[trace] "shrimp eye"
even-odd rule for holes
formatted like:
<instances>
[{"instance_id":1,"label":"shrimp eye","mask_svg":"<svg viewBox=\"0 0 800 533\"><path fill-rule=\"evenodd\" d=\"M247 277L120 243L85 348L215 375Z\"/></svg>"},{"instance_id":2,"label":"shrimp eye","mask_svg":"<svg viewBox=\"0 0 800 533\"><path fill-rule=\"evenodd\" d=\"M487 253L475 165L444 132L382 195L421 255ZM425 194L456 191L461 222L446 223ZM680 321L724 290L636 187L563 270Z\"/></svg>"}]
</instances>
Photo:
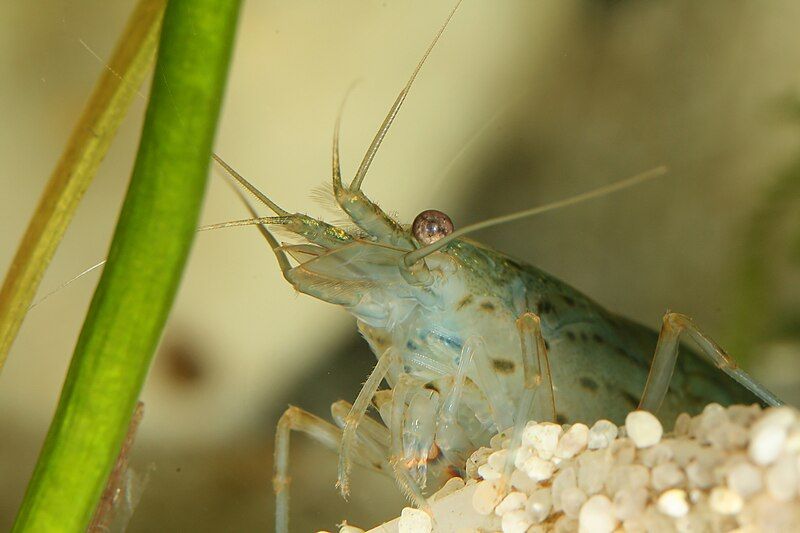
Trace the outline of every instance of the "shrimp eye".
<instances>
[{"instance_id":1,"label":"shrimp eye","mask_svg":"<svg viewBox=\"0 0 800 533\"><path fill-rule=\"evenodd\" d=\"M436 210L426 210L417 215L412 224L412 231L417 240L424 245L428 245L450 234L454 231L454 226L450 218L443 212Z\"/></svg>"}]
</instances>

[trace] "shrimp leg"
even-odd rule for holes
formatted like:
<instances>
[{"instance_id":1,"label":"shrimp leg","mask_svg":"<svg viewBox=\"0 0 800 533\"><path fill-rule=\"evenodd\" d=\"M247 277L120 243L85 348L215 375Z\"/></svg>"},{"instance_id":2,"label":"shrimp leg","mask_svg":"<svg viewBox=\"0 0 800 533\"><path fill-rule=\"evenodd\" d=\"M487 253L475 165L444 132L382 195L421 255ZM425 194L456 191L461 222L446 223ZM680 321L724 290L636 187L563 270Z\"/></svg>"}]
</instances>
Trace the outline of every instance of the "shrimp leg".
<instances>
[{"instance_id":1,"label":"shrimp leg","mask_svg":"<svg viewBox=\"0 0 800 533\"><path fill-rule=\"evenodd\" d=\"M680 336L684 332L698 345L702 353L717 367L769 405L773 406L782 405L781 401L763 386L741 369L738 366L731 356L698 328L688 316L678 313L668 312L664 317L655 352L639 407L654 413L659 409L668 390L678 354Z\"/></svg>"},{"instance_id":2,"label":"shrimp leg","mask_svg":"<svg viewBox=\"0 0 800 533\"><path fill-rule=\"evenodd\" d=\"M526 424L533 414L534 407L540 407L537 411L537 415L541 413L543 419L549 419L555 421L556 413L554 392L548 356L540 325L540 318L532 312L525 312L517 319L516 326L520 336L520 340L523 369L523 390L515 409L513 430L509 447L510 452L506 460L501 480L501 486L504 491L509 481L515 460L515 451L519 448L522 438L522 434ZM534 402L538 399L538 405Z\"/></svg>"},{"instance_id":3,"label":"shrimp leg","mask_svg":"<svg viewBox=\"0 0 800 533\"><path fill-rule=\"evenodd\" d=\"M343 497L347 498L349 491L349 477L352 459L352 450L356 441L356 431L366 412L373 397L377 391L380 384L389 371L390 366L396 359L393 348L388 348L380 357L376 365L365 382L345 420L339 451L339 460L337 484Z\"/></svg>"},{"instance_id":4,"label":"shrimp leg","mask_svg":"<svg viewBox=\"0 0 800 533\"><path fill-rule=\"evenodd\" d=\"M276 533L289 533L289 488L291 480L289 473L289 459L290 435L293 430L302 432L332 451L337 451L342 437L342 430L330 423L298 407L290 406L279 419L276 431L273 486L276 497ZM387 473L391 472L386 459L387 452L386 448L366 435L359 434L357 453L353 457L359 465ZM332 411L337 412L338 401L332 407Z\"/></svg>"}]
</instances>

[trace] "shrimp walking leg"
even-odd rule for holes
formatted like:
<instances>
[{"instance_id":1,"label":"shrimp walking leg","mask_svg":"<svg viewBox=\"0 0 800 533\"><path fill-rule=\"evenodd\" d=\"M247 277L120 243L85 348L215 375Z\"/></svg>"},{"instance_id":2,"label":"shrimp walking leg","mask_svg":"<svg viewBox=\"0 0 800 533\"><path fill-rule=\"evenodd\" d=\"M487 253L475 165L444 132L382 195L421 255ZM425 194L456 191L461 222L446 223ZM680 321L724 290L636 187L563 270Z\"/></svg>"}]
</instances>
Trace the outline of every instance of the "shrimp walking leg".
<instances>
[{"instance_id":1,"label":"shrimp walking leg","mask_svg":"<svg viewBox=\"0 0 800 533\"><path fill-rule=\"evenodd\" d=\"M699 347L702 353L717 367L769 405L775 406L783 404L780 400L738 366L731 356L698 328L689 317L679 313L668 312L664 317L655 352L640 403L639 408L655 413L659 408L667 392L675 366L678 353L681 334L686 333Z\"/></svg>"},{"instance_id":2,"label":"shrimp walking leg","mask_svg":"<svg viewBox=\"0 0 800 533\"><path fill-rule=\"evenodd\" d=\"M545 342L541 332L540 321L538 316L527 311L517 319L516 326L520 336L520 345L523 367L523 389L516 407L514 415L514 423L509 450L517 450L521 442L523 430L527 422L532 416L538 420L550 420L555 421L556 415L554 391ZM509 480L514 466L515 454L509 452L500 483L505 487Z\"/></svg>"},{"instance_id":3,"label":"shrimp walking leg","mask_svg":"<svg viewBox=\"0 0 800 533\"><path fill-rule=\"evenodd\" d=\"M274 466L273 489L276 495L276 533L289 533L289 492L290 478L288 474L290 438L291 431L300 431L305 433L328 448L335 451L337 449L341 434L341 430L320 418L297 407L291 406L283 414L278 423L276 431Z\"/></svg>"},{"instance_id":4,"label":"shrimp walking leg","mask_svg":"<svg viewBox=\"0 0 800 533\"><path fill-rule=\"evenodd\" d=\"M364 384L345 420L339 451L339 460L337 484L343 497L347 497L349 490L349 478L352 461L352 454L356 439L356 431L365 414L368 407L380 384L388 372L391 365L396 359L393 349L389 347L380 357L376 365Z\"/></svg>"},{"instance_id":5,"label":"shrimp walking leg","mask_svg":"<svg viewBox=\"0 0 800 533\"><path fill-rule=\"evenodd\" d=\"M298 407L290 406L279 419L276 431L273 486L276 497L276 533L287 533L289 525L289 490L291 479L289 475L289 462L290 436L292 431L301 431L333 452L337 451L342 437L342 430L330 423ZM391 472L386 459L387 449L369 435L361 431L354 456L355 462L362 466L387 473ZM336 412L336 406L341 402L337 402L332 407L332 411Z\"/></svg>"},{"instance_id":6,"label":"shrimp walking leg","mask_svg":"<svg viewBox=\"0 0 800 533\"><path fill-rule=\"evenodd\" d=\"M371 466L376 467L380 466L380 470L386 473L391 473L404 495L419 508L427 510L429 506L418 483L411 476L407 469L398 468L396 459L390 452L391 435L388 429L370 417L365 416L359 425L357 436L360 444L359 448L368 447L380 450L380 462L374 462ZM340 400L331 405L331 411L336 424L343 428L346 424L348 415L352 410L353 405L346 401ZM357 463L363 463L364 457L354 456ZM398 386L404 382L403 375L398 383ZM392 392L396 391L398 387L395 387Z\"/></svg>"}]
</instances>

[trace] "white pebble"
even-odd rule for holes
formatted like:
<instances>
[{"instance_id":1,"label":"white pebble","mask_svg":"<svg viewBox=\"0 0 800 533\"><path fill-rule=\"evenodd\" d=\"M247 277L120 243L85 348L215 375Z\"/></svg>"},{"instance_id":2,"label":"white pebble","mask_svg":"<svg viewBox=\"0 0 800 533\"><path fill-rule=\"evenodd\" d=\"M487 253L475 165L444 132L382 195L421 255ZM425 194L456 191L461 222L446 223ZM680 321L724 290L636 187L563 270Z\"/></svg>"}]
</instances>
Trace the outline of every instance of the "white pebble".
<instances>
[{"instance_id":1,"label":"white pebble","mask_svg":"<svg viewBox=\"0 0 800 533\"><path fill-rule=\"evenodd\" d=\"M754 427L752 432L750 444L748 448L748 454L755 463L763 466L770 464L779 456L783 448L787 435L787 429L778 424L766 423L762 423Z\"/></svg>"},{"instance_id":2,"label":"white pebble","mask_svg":"<svg viewBox=\"0 0 800 533\"><path fill-rule=\"evenodd\" d=\"M579 514L579 531L582 533L611 533L616 528L618 521L614 514L612 502L604 495L594 495L585 502L581 508Z\"/></svg>"},{"instance_id":3,"label":"white pebble","mask_svg":"<svg viewBox=\"0 0 800 533\"><path fill-rule=\"evenodd\" d=\"M565 515L557 519L555 524L553 527L553 533L578 533L578 521Z\"/></svg>"},{"instance_id":4,"label":"white pebble","mask_svg":"<svg viewBox=\"0 0 800 533\"><path fill-rule=\"evenodd\" d=\"M578 518L582 505L588 500L586 495L579 487L570 487L565 489L561 495L561 505L565 515L571 518Z\"/></svg>"},{"instance_id":5,"label":"white pebble","mask_svg":"<svg viewBox=\"0 0 800 533\"><path fill-rule=\"evenodd\" d=\"M672 460L674 456L674 452L669 443L663 441L649 448L642 450L639 455L640 461L643 465L649 468L653 468L654 466L668 462Z\"/></svg>"},{"instance_id":6,"label":"white pebble","mask_svg":"<svg viewBox=\"0 0 800 533\"><path fill-rule=\"evenodd\" d=\"M562 510L561 496L566 489L577 486L577 476L574 468L569 467L560 471L556 476L551 486L552 494L552 503L555 510Z\"/></svg>"},{"instance_id":7,"label":"white pebble","mask_svg":"<svg viewBox=\"0 0 800 533\"><path fill-rule=\"evenodd\" d=\"M740 425L729 422L725 422L720 425L709 429L706 436L707 441L712 445L720 449L727 450L742 448L747 445L748 439L748 434L746 429Z\"/></svg>"},{"instance_id":8,"label":"white pebble","mask_svg":"<svg viewBox=\"0 0 800 533\"><path fill-rule=\"evenodd\" d=\"M588 443L589 429L585 424L577 423L573 425L563 434L558 442L555 452L555 456L562 459L572 458L578 453L586 449Z\"/></svg>"},{"instance_id":9,"label":"white pebble","mask_svg":"<svg viewBox=\"0 0 800 533\"><path fill-rule=\"evenodd\" d=\"M525 472L533 481L540 482L551 478L555 470L555 465L549 461L542 459L537 456L532 456L523 464L521 470Z\"/></svg>"},{"instance_id":10,"label":"white pebble","mask_svg":"<svg viewBox=\"0 0 800 533\"><path fill-rule=\"evenodd\" d=\"M743 500L741 496L735 492L725 487L716 487L710 492L709 503L712 510L717 513L725 515L731 515L739 513L743 506Z\"/></svg>"},{"instance_id":11,"label":"white pebble","mask_svg":"<svg viewBox=\"0 0 800 533\"><path fill-rule=\"evenodd\" d=\"M465 482L462 478L458 477L452 477L435 493L431 496L431 500L435 501L445 497L465 487Z\"/></svg>"},{"instance_id":12,"label":"white pebble","mask_svg":"<svg viewBox=\"0 0 800 533\"><path fill-rule=\"evenodd\" d=\"M533 522L526 512L525 510L516 510L505 514L502 516L501 527L503 533L525 533L532 524L533 526Z\"/></svg>"},{"instance_id":13,"label":"white pebble","mask_svg":"<svg viewBox=\"0 0 800 533\"><path fill-rule=\"evenodd\" d=\"M736 492L745 499L762 489L762 471L757 467L746 461L741 461L729 469L726 478L728 487Z\"/></svg>"},{"instance_id":14,"label":"white pebble","mask_svg":"<svg viewBox=\"0 0 800 533\"><path fill-rule=\"evenodd\" d=\"M680 413L676 419L674 426L673 433L677 436L683 436L688 435L692 418L689 414L685 413Z\"/></svg>"},{"instance_id":15,"label":"white pebble","mask_svg":"<svg viewBox=\"0 0 800 533\"><path fill-rule=\"evenodd\" d=\"M785 451L791 453L796 454L800 453L800 428L796 427L789 430L787 438L785 444Z\"/></svg>"},{"instance_id":16,"label":"white pebble","mask_svg":"<svg viewBox=\"0 0 800 533\"><path fill-rule=\"evenodd\" d=\"M588 434L588 449L600 449L608 447L618 436L618 427L613 423L608 420L602 419L594 423Z\"/></svg>"},{"instance_id":17,"label":"white pebble","mask_svg":"<svg viewBox=\"0 0 800 533\"><path fill-rule=\"evenodd\" d=\"M525 473L522 470L514 469L510 477L510 482L512 487L516 490L528 493L532 492L538 488L538 482L533 480Z\"/></svg>"},{"instance_id":18,"label":"white pebble","mask_svg":"<svg viewBox=\"0 0 800 533\"><path fill-rule=\"evenodd\" d=\"M792 500L797 493L798 485L798 475L796 462L796 458L786 455L783 456L768 469L765 476L766 486L771 495L778 501L787 502Z\"/></svg>"},{"instance_id":19,"label":"white pebble","mask_svg":"<svg viewBox=\"0 0 800 533\"><path fill-rule=\"evenodd\" d=\"M488 458L493 452L492 448L481 447L470 456L466 463L466 473L468 477L473 479L478 477L478 469L480 465L485 464Z\"/></svg>"},{"instance_id":20,"label":"white pebble","mask_svg":"<svg viewBox=\"0 0 800 533\"><path fill-rule=\"evenodd\" d=\"M552 496L549 488L542 488L534 492L528 497L526 507L533 519L535 523L541 523L549 516L552 505Z\"/></svg>"},{"instance_id":21,"label":"white pebble","mask_svg":"<svg viewBox=\"0 0 800 533\"><path fill-rule=\"evenodd\" d=\"M755 425L765 424L776 425L785 429L788 429L796 419L794 409L788 406L782 406L780 407L771 407L765 410L761 419L757 421Z\"/></svg>"},{"instance_id":22,"label":"white pebble","mask_svg":"<svg viewBox=\"0 0 800 533\"><path fill-rule=\"evenodd\" d=\"M517 451L515 456L514 463L515 467L519 469L526 460L531 457L534 453L530 447L524 446L520 446Z\"/></svg>"},{"instance_id":23,"label":"white pebble","mask_svg":"<svg viewBox=\"0 0 800 533\"><path fill-rule=\"evenodd\" d=\"M645 448L657 444L660 440L663 434L663 427L657 418L652 414L643 410L638 410L629 413L626 418L625 427L628 435L633 441L637 448Z\"/></svg>"},{"instance_id":24,"label":"white pebble","mask_svg":"<svg viewBox=\"0 0 800 533\"><path fill-rule=\"evenodd\" d=\"M487 464L497 471L502 472L505 466L509 451L507 449L503 449L494 452L488 456L487 460Z\"/></svg>"},{"instance_id":25,"label":"white pebble","mask_svg":"<svg viewBox=\"0 0 800 533\"><path fill-rule=\"evenodd\" d=\"M344 521L339 529L339 533L365 533L365 530L348 524ZM322 531L318 533L323 533Z\"/></svg>"},{"instance_id":26,"label":"white pebble","mask_svg":"<svg viewBox=\"0 0 800 533\"><path fill-rule=\"evenodd\" d=\"M760 405L754 403L750 405L733 405L728 408L728 415L730 420L738 425L749 426L762 412Z\"/></svg>"},{"instance_id":27,"label":"white pebble","mask_svg":"<svg viewBox=\"0 0 800 533\"><path fill-rule=\"evenodd\" d=\"M650 481L650 470L642 465L637 464L633 465L626 465L614 466L607 477L605 481L606 492L610 495L614 495L621 490L630 489L646 488Z\"/></svg>"},{"instance_id":28,"label":"white pebble","mask_svg":"<svg viewBox=\"0 0 800 533\"><path fill-rule=\"evenodd\" d=\"M646 488L636 488L634 489L623 489L617 492L614 497L614 510L617 517L621 520L627 520L639 516L644 510L649 498L649 494Z\"/></svg>"},{"instance_id":29,"label":"white pebble","mask_svg":"<svg viewBox=\"0 0 800 533\"><path fill-rule=\"evenodd\" d=\"M689 512L689 503L687 499L687 495L685 491L680 489L670 489L661 494L657 501L657 507L662 513L675 518L683 517Z\"/></svg>"},{"instance_id":30,"label":"white pebble","mask_svg":"<svg viewBox=\"0 0 800 533\"><path fill-rule=\"evenodd\" d=\"M561 426L553 423L546 422L537 424L528 424L523 431L522 440L523 444L532 447L542 459L550 459L554 453L563 430Z\"/></svg>"},{"instance_id":31,"label":"white pebble","mask_svg":"<svg viewBox=\"0 0 800 533\"><path fill-rule=\"evenodd\" d=\"M487 463L486 464L480 465L477 470L477 474L485 480L495 480L499 479L502 475L500 471L495 470L492 466Z\"/></svg>"},{"instance_id":32,"label":"white pebble","mask_svg":"<svg viewBox=\"0 0 800 533\"><path fill-rule=\"evenodd\" d=\"M423 510L407 507L402 510L400 518L398 522L398 533L430 533L432 530L432 518Z\"/></svg>"},{"instance_id":33,"label":"white pebble","mask_svg":"<svg viewBox=\"0 0 800 533\"><path fill-rule=\"evenodd\" d=\"M499 489L499 483L496 481L484 481L479 482L473 494L472 501L473 507L477 513L488 516L502 499L502 495Z\"/></svg>"},{"instance_id":34,"label":"white pebble","mask_svg":"<svg viewBox=\"0 0 800 533\"><path fill-rule=\"evenodd\" d=\"M527 498L526 494L519 492L511 492L499 503L495 509L495 514L502 516L508 512L523 509L525 506Z\"/></svg>"},{"instance_id":35,"label":"white pebble","mask_svg":"<svg viewBox=\"0 0 800 533\"><path fill-rule=\"evenodd\" d=\"M672 462L668 462L654 467L651 472L651 483L653 488L659 492L669 488L674 488L682 485L686 479L684 472L680 469L676 463Z\"/></svg>"},{"instance_id":36,"label":"white pebble","mask_svg":"<svg viewBox=\"0 0 800 533\"><path fill-rule=\"evenodd\" d=\"M581 454L578 458L578 484L581 489L589 495L595 494L601 491L613 463L606 450L594 450Z\"/></svg>"}]
</instances>

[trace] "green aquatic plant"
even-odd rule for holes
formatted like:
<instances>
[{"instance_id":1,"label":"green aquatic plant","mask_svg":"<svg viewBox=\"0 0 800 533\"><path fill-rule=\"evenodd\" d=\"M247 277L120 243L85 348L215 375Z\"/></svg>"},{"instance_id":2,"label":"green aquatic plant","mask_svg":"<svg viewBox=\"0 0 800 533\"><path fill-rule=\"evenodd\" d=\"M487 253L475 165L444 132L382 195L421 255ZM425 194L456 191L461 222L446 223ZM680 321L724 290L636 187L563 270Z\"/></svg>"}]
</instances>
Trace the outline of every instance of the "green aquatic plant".
<instances>
[{"instance_id":1,"label":"green aquatic plant","mask_svg":"<svg viewBox=\"0 0 800 533\"><path fill-rule=\"evenodd\" d=\"M240 3L236 0L170 0L165 11L156 66L140 144L131 180L108 254L108 260L90 306L64 384L58 406L14 526L14 531L83 531L88 525L118 454L156 346L175 295L194 235L206 184L212 146L224 89Z\"/></svg>"}]
</instances>

